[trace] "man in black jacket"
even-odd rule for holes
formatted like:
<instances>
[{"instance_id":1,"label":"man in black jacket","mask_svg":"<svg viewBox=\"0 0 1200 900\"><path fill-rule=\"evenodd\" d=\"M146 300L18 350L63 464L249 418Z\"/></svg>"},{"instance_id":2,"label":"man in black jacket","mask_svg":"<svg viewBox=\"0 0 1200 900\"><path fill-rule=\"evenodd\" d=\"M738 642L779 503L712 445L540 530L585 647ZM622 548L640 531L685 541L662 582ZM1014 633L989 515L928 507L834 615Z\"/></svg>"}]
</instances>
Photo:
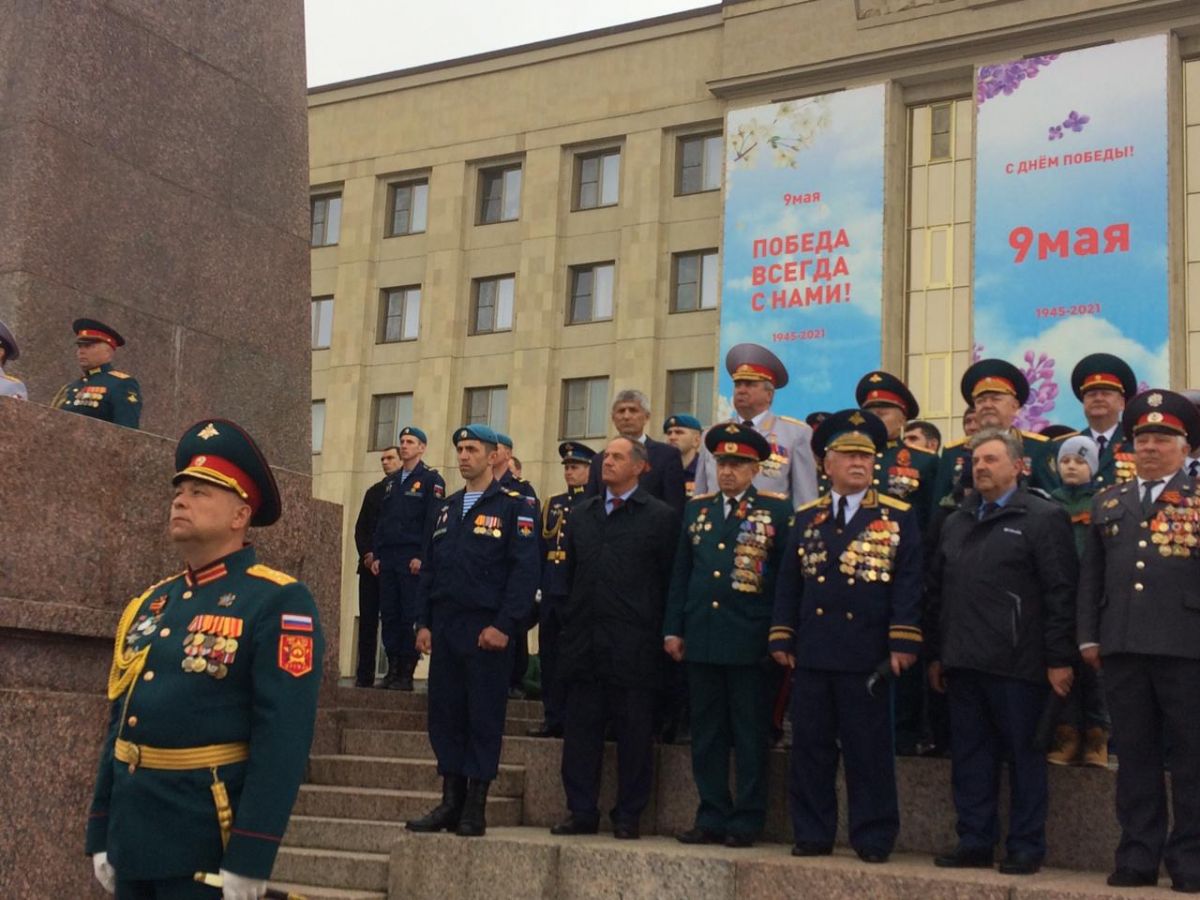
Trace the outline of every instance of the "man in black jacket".
<instances>
[{"instance_id":1,"label":"man in black jacket","mask_svg":"<svg viewBox=\"0 0 1200 900\"><path fill-rule=\"evenodd\" d=\"M612 422L619 435L641 444L645 448L646 462L639 484L652 496L664 502L681 515L687 498L681 453L675 446L651 439L645 432L650 414L649 401L645 394L636 390L623 390L618 393L612 405ZM604 493L604 482L602 468L605 455L603 451L593 458L586 492L589 497Z\"/></svg>"},{"instance_id":2,"label":"man in black jacket","mask_svg":"<svg viewBox=\"0 0 1200 900\"><path fill-rule=\"evenodd\" d=\"M570 817L551 831L560 835L596 833L599 820L598 800L606 723L611 722L616 734L618 758L617 802L610 814L615 838L638 838L640 816L649 800L653 775L653 727L656 696L662 669L662 626L679 524L677 513L638 484L648 460L643 444L622 436L608 443L603 466L604 493L586 499L572 510L567 536L568 596L560 608L559 677L567 686L562 772Z\"/></svg>"},{"instance_id":3,"label":"man in black jacket","mask_svg":"<svg viewBox=\"0 0 1200 900\"><path fill-rule=\"evenodd\" d=\"M1045 752L1033 746L1039 719L1050 697L1046 682L1060 698L1069 694L1076 651L1074 639L1075 599L1078 565L1069 518L1061 507L1018 484L1024 457L1021 439L1009 430L987 429L973 438L971 459L975 491L946 519L928 571L926 636L930 657L928 673L933 690L948 693L951 728L952 785L957 816L958 848L934 861L944 867L991 867L998 835L997 796L1000 762L1008 758L1011 789L1011 813L1001 873L1030 875L1038 870L1045 855L1045 824L1048 802Z\"/></svg>"},{"instance_id":4,"label":"man in black jacket","mask_svg":"<svg viewBox=\"0 0 1200 900\"><path fill-rule=\"evenodd\" d=\"M392 475L401 465L398 446L389 446L382 451L380 461L385 477L366 490L355 526L355 542L358 555L357 565L359 606L358 648L355 687L369 687L373 686L376 667L379 620L379 578L374 570L375 556L373 550L374 537L388 476Z\"/></svg>"}]
</instances>

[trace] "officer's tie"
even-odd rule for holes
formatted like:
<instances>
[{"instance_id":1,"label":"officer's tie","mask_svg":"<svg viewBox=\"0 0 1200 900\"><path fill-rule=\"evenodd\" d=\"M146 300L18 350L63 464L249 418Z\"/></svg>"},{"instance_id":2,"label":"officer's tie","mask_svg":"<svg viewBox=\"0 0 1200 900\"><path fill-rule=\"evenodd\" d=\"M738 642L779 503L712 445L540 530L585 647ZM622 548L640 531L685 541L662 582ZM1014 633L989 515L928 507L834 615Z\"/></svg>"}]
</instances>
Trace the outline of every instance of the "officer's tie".
<instances>
[{"instance_id":1,"label":"officer's tie","mask_svg":"<svg viewBox=\"0 0 1200 900\"><path fill-rule=\"evenodd\" d=\"M1188 468L1189 477L1196 479L1200 474L1200 459L1192 458L1189 463Z\"/></svg>"},{"instance_id":2,"label":"officer's tie","mask_svg":"<svg viewBox=\"0 0 1200 900\"><path fill-rule=\"evenodd\" d=\"M738 501L736 497L727 497L727 503L728 507L726 513L726 519L732 519L735 515Z\"/></svg>"},{"instance_id":3,"label":"officer's tie","mask_svg":"<svg viewBox=\"0 0 1200 900\"><path fill-rule=\"evenodd\" d=\"M1098 448L1098 455L1103 455L1106 446L1109 440L1102 434L1096 436L1095 440Z\"/></svg>"},{"instance_id":4,"label":"officer's tie","mask_svg":"<svg viewBox=\"0 0 1200 900\"><path fill-rule=\"evenodd\" d=\"M749 428L754 428L754 424L752 419L743 419L740 424L744 427Z\"/></svg>"},{"instance_id":5,"label":"officer's tie","mask_svg":"<svg viewBox=\"0 0 1200 900\"><path fill-rule=\"evenodd\" d=\"M1152 513L1154 504L1153 489L1162 484L1164 480L1160 480L1148 481L1144 483L1141 501L1143 516L1144 519L1148 519Z\"/></svg>"},{"instance_id":6,"label":"officer's tie","mask_svg":"<svg viewBox=\"0 0 1200 900\"><path fill-rule=\"evenodd\" d=\"M847 500L845 496L839 496L837 509L835 519L836 528L840 531L844 529L846 525L846 514Z\"/></svg>"},{"instance_id":7,"label":"officer's tie","mask_svg":"<svg viewBox=\"0 0 1200 900\"><path fill-rule=\"evenodd\" d=\"M612 497L610 501L611 507L609 515L613 514L623 506L626 501L620 497Z\"/></svg>"}]
</instances>

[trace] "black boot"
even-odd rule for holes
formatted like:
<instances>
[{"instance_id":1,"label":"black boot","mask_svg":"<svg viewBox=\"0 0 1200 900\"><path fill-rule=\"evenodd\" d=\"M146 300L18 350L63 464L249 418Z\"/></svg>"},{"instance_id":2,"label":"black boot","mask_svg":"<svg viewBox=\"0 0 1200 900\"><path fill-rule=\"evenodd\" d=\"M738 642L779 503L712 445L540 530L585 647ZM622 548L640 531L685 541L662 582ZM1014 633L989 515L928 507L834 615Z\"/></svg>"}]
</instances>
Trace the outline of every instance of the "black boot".
<instances>
[{"instance_id":1,"label":"black boot","mask_svg":"<svg viewBox=\"0 0 1200 900\"><path fill-rule=\"evenodd\" d=\"M413 679L413 673L415 669L419 658L406 658L398 661L400 667L396 681L391 685L391 689L410 692L414 690Z\"/></svg>"},{"instance_id":2,"label":"black boot","mask_svg":"<svg viewBox=\"0 0 1200 900\"><path fill-rule=\"evenodd\" d=\"M383 689L388 689L393 687L402 675L404 663L402 659L397 655L388 654L388 670L386 675L379 683L377 687Z\"/></svg>"},{"instance_id":3,"label":"black boot","mask_svg":"<svg viewBox=\"0 0 1200 900\"><path fill-rule=\"evenodd\" d=\"M458 836L471 837L483 836L486 832L485 809L490 782L471 779L467 785L466 802L462 809L462 813L458 823L457 832Z\"/></svg>"},{"instance_id":4,"label":"black boot","mask_svg":"<svg viewBox=\"0 0 1200 900\"><path fill-rule=\"evenodd\" d=\"M466 799L467 784L466 777L459 775L443 776L443 798L440 804L423 817L408 821L406 825L407 830L415 832L437 832L443 830L452 831L457 828L464 811L464 803Z\"/></svg>"}]
</instances>

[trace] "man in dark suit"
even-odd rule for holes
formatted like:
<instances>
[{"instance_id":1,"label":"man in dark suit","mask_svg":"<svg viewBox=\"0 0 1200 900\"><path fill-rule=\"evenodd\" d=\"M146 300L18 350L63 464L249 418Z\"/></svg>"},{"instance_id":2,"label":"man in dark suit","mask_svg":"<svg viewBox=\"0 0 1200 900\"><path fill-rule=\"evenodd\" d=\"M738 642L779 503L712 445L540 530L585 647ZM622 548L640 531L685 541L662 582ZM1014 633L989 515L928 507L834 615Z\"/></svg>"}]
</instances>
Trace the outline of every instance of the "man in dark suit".
<instances>
[{"instance_id":1,"label":"man in dark suit","mask_svg":"<svg viewBox=\"0 0 1200 900\"><path fill-rule=\"evenodd\" d=\"M1163 861L1177 892L1200 893L1200 570L1200 497L1186 469L1189 448L1200 446L1200 415L1186 397L1156 388L1139 395L1128 404L1122 422L1124 433L1133 437L1137 480L1108 487L1094 497L1078 595L1078 643L1085 663L1099 670L1101 665L1119 758L1116 805L1122 832L1108 884L1120 887L1155 885ZM1164 766L1170 764L1173 822L1169 836Z\"/></svg>"},{"instance_id":2,"label":"man in dark suit","mask_svg":"<svg viewBox=\"0 0 1200 900\"><path fill-rule=\"evenodd\" d=\"M358 577L359 615L357 664L355 687L373 687L376 666L379 620L379 577L374 571L375 556L373 550L374 537L388 477L402 466L398 446L389 446L381 452L380 462L385 477L369 487L365 493L355 527L355 542L358 555L356 570Z\"/></svg>"},{"instance_id":3,"label":"man in dark suit","mask_svg":"<svg viewBox=\"0 0 1200 900\"><path fill-rule=\"evenodd\" d=\"M639 484L652 496L668 504L677 514L681 514L686 500L685 480L680 451L669 444L653 440L645 432L650 414L649 401L645 394L636 390L622 390L612 404L612 421L619 435L643 445L648 460ZM593 459L586 492L589 497L604 493L602 470L605 453L600 451Z\"/></svg>"},{"instance_id":4,"label":"man in dark suit","mask_svg":"<svg viewBox=\"0 0 1200 900\"><path fill-rule=\"evenodd\" d=\"M662 623L679 525L678 515L639 483L648 462L645 446L629 437L617 437L608 444L603 465L603 494L587 498L573 509L567 534L568 596L561 609L560 676L567 689L562 775L570 817L552 829L554 835L595 834L599 821L598 801L606 724L611 723L616 734L618 758L617 802L610 814L615 838L639 838L639 819L650 797L653 777L653 723L658 684L662 670Z\"/></svg>"},{"instance_id":5,"label":"man in dark suit","mask_svg":"<svg viewBox=\"0 0 1200 900\"><path fill-rule=\"evenodd\" d=\"M1047 761L1034 739L1051 688L1062 699L1069 694L1077 652L1072 639L1078 563L1069 517L1060 505L1031 493L1020 481L1025 468L1023 436L1007 428L988 428L970 440L974 491L945 521L927 573L926 637L929 650L928 677L934 690L948 695L951 730L952 785L957 818L958 846L934 861L939 867L990 868L999 834L998 809L999 770L1008 759L1011 801L1002 874L1027 875L1038 871L1046 852L1045 826L1048 806Z\"/></svg>"}]
</instances>

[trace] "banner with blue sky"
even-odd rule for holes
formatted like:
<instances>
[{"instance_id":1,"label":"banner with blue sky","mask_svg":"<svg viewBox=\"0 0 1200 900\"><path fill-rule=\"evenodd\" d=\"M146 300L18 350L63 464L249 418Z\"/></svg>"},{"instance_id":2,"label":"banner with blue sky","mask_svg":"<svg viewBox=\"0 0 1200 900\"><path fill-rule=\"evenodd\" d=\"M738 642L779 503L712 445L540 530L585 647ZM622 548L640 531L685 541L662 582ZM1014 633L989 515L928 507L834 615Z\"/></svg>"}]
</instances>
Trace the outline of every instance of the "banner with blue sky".
<instances>
[{"instance_id":1,"label":"banner with blue sky","mask_svg":"<svg viewBox=\"0 0 1200 900\"><path fill-rule=\"evenodd\" d=\"M880 365L881 343L884 134L884 86L878 85L804 99L731 111L727 116L726 133L723 262L717 421L731 414L732 383L723 363L729 347L743 342L758 343L774 352L789 370L789 384L776 396L774 411L798 417L815 410L836 410L854 405L853 388L860 375Z\"/></svg>"},{"instance_id":2,"label":"banner with blue sky","mask_svg":"<svg viewBox=\"0 0 1200 900\"><path fill-rule=\"evenodd\" d=\"M1167 37L1155 36L1098 47L981 66L976 77L977 118L974 307L974 356L1006 358L1025 371L1033 389L1019 424L1032 431L1054 422L1080 427L1086 422L1070 385L1070 372L1082 356L1099 350L1116 354L1129 362L1142 385L1168 384Z\"/></svg>"}]
</instances>

